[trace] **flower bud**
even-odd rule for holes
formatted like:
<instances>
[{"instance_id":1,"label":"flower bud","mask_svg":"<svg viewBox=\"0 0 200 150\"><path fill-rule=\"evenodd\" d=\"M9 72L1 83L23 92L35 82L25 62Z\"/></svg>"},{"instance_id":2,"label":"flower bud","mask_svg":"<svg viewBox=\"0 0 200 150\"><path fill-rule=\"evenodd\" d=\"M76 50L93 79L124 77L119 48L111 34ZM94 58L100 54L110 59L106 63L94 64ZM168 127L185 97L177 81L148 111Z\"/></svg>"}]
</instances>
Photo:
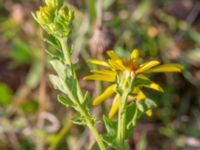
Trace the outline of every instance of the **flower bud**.
<instances>
[{"instance_id":1,"label":"flower bud","mask_svg":"<svg viewBox=\"0 0 200 150\"><path fill-rule=\"evenodd\" d=\"M36 16L38 20L38 22L42 25L48 24L52 22L53 22L54 16L53 10L49 7L45 6L44 7L40 7L40 10L36 12Z\"/></svg>"},{"instance_id":2,"label":"flower bud","mask_svg":"<svg viewBox=\"0 0 200 150\"><path fill-rule=\"evenodd\" d=\"M74 11L70 9L67 8L69 7L64 6L66 7L61 8L59 11L59 16L63 22L64 20L65 24L67 21L70 25L71 20L72 21L74 17Z\"/></svg>"},{"instance_id":3,"label":"flower bud","mask_svg":"<svg viewBox=\"0 0 200 150\"><path fill-rule=\"evenodd\" d=\"M63 4L63 0L45 0L45 2L47 5L48 6L55 8L60 8Z\"/></svg>"}]
</instances>

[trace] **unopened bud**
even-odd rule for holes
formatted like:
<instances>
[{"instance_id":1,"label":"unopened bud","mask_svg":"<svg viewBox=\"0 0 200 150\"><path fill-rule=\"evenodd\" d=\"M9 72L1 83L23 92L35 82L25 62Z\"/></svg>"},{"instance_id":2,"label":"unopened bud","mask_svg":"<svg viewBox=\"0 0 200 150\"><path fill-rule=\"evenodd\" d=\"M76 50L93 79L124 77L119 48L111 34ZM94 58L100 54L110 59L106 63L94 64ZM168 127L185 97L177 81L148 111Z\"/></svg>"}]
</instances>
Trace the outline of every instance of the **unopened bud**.
<instances>
[{"instance_id":1,"label":"unopened bud","mask_svg":"<svg viewBox=\"0 0 200 150\"><path fill-rule=\"evenodd\" d=\"M45 3L49 6L55 8L60 8L63 4L63 0L45 0Z\"/></svg>"},{"instance_id":2,"label":"unopened bud","mask_svg":"<svg viewBox=\"0 0 200 150\"><path fill-rule=\"evenodd\" d=\"M59 15L63 20L65 22L71 22L73 20L74 16L74 11L70 9L67 8L69 7L64 6L66 7L61 8L59 11Z\"/></svg>"},{"instance_id":3,"label":"unopened bud","mask_svg":"<svg viewBox=\"0 0 200 150\"><path fill-rule=\"evenodd\" d=\"M54 14L51 8L50 8L46 6L42 7L40 7L40 10L36 12L36 16L38 20L38 22L42 25L48 24L52 22L54 18Z\"/></svg>"}]
</instances>

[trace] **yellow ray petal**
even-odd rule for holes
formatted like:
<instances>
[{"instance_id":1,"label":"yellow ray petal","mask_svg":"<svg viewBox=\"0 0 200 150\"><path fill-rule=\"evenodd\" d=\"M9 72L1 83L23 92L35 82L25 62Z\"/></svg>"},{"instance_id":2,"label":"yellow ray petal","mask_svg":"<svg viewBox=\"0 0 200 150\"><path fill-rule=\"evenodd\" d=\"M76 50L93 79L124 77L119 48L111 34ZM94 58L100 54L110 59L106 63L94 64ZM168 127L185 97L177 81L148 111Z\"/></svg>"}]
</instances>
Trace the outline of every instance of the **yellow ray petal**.
<instances>
[{"instance_id":1,"label":"yellow ray petal","mask_svg":"<svg viewBox=\"0 0 200 150\"><path fill-rule=\"evenodd\" d=\"M107 70L91 70L91 72L105 75L111 75L116 76L116 72L115 71Z\"/></svg>"},{"instance_id":2,"label":"yellow ray petal","mask_svg":"<svg viewBox=\"0 0 200 150\"><path fill-rule=\"evenodd\" d=\"M93 100L93 105L97 105L101 103L107 98L114 93L116 86L116 84L112 84L111 86L107 87L105 91L100 95Z\"/></svg>"},{"instance_id":3,"label":"yellow ray petal","mask_svg":"<svg viewBox=\"0 0 200 150\"><path fill-rule=\"evenodd\" d=\"M114 99L110 110L108 116L110 119L113 118L113 117L116 113L119 107L119 100L120 96L117 94Z\"/></svg>"},{"instance_id":4,"label":"yellow ray petal","mask_svg":"<svg viewBox=\"0 0 200 150\"><path fill-rule=\"evenodd\" d=\"M112 59L114 60L118 59L122 59L112 50L108 50L110 51L107 51L107 55Z\"/></svg>"},{"instance_id":5,"label":"yellow ray petal","mask_svg":"<svg viewBox=\"0 0 200 150\"><path fill-rule=\"evenodd\" d=\"M103 81L114 82L115 81L115 77L117 76L113 75L110 75L106 74L108 75L97 74L93 74L91 75L86 76L82 79L85 80L99 80Z\"/></svg>"},{"instance_id":6,"label":"yellow ray petal","mask_svg":"<svg viewBox=\"0 0 200 150\"><path fill-rule=\"evenodd\" d=\"M102 60L93 59L89 59L88 62L94 64L103 66L108 67L109 67L109 64L106 62Z\"/></svg>"},{"instance_id":7,"label":"yellow ray petal","mask_svg":"<svg viewBox=\"0 0 200 150\"><path fill-rule=\"evenodd\" d=\"M109 61L108 59L109 66L110 64L111 69L116 70L122 70L122 71L126 69L126 68L123 64L123 63L120 59L116 60L110 59Z\"/></svg>"},{"instance_id":8,"label":"yellow ray petal","mask_svg":"<svg viewBox=\"0 0 200 150\"><path fill-rule=\"evenodd\" d=\"M139 56L139 50L138 49L134 49L131 54L131 60L136 60Z\"/></svg>"},{"instance_id":9,"label":"yellow ray petal","mask_svg":"<svg viewBox=\"0 0 200 150\"><path fill-rule=\"evenodd\" d=\"M147 116L151 117L153 113L152 109L149 109L145 112Z\"/></svg>"},{"instance_id":10,"label":"yellow ray petal","mask_svg":"<svg viewBox=\"0 0 200 150\"><path fill-rule=\"evenodd\" d=\"M154 68L150 69L144 72L147 73L162 72L181 72L184 68L182 65L178 64L163 64L165 65L161 65Z\"/></svg>"},{"instance_id":11,"label":"yellow ray petal","mask_svg":"<svg viewBox=\"0 0 200 150\"><path fill-rule=\"evenodd\" d=\"M165 92L164 91L160 85L150 80L150 79L143 75L139 75L138 77L139 77L146 80L150 81L150 84L148 85L142 85L142 86L156 90L161 92Z\"/></svg>"},{"instance_id":12,"label":"yellow ray petal","mask_svg":"<svg viewBox=\"0 0 200 150\"><path fill-rule=\"evenodd\" d=\"M163 88L162 87L161 88L159 84L152 82L148 85L145 85L143 86L157 91L164 92Z\"/></svg>"},{"instance_id":13,"label":"yellow ray petal","mask_svg":"<svg viewBox=\"0 0 200 150\"><path fill-rule=\"evenodd\" d=\"M141 73L147 71L151 68L160 64L160 62L156 60L152 60L152 61L147 62L141 65L137 71L136 69L136 73Z\"/></svg>"}]
</instances>

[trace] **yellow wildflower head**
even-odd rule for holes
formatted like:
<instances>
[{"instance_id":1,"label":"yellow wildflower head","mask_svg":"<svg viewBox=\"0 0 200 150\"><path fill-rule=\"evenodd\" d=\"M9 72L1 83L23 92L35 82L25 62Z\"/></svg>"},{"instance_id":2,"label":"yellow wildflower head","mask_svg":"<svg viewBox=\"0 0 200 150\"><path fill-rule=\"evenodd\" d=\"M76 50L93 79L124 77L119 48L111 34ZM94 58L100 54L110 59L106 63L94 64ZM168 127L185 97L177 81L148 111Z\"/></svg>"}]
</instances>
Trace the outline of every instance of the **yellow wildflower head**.
<instances>
[{"instance_id":1,"label":"yellow wildflower head","mask_svg":"<svg viewBox=\"0 0 200 150\"><path fill-rule=\"evenodd\" d=\"M164 72L180 72L183 70L183 66L179 64L166 64L160 65L160 62L156 60L153 60L145 62L141 62L141 60L139 57L139 51L138 49L134 49L130 55L129 59L124 59L117 55L113 50L107 51L109 58L107 61L105 61L94 59L89 60L89 62L98 65L103 66L108 69L100 70L92 70L90 71L94 74L84 77L84 80L98 80L107 81L113 83L108 87L107 87L103 93L95 98L93 101L93 105L97 105L104 101L105 100L114 93L116 92L117 85L124 82L123 81L124 75L127 76L132 79L139 78L143 80L148 81L148 84L141 84L137 85L132 89L131 94L136 96L133 97L134 100L141 100L146 98L145 94L141 91L141 88L144 87L150 88L158 91L163 92L163 89L157 84L153 82L144 75L149 73ZM109 114L110 118L114 116L118 109L119 103L119 96L117 93L113 101ZM147 115L151 115L153 113L149 109L146 113Z\"/></svg>"}]
</instances>

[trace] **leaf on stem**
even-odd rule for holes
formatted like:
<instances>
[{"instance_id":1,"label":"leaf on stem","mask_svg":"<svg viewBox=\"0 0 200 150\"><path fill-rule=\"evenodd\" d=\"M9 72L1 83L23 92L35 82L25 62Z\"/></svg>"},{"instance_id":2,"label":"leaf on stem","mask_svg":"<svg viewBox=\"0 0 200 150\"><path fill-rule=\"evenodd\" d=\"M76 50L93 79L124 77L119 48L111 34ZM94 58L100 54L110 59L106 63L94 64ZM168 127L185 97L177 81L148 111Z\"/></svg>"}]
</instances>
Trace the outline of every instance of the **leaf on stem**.
<instances>
[{"instance_id":1,"label":"leaf on stem","mask_svg":"<svg viewBox=\"0 0 200 150\"><path fill-rule=\"evenodd\" d=\"M65 87L64 87L62 82L58 76L50 74L49 77L49 78L55 89L57 89L66 94L67 94L66 91Z\"/></svg>"},{"instance_id":2,"label":"leaf on stem","mask_svg":"<svg viewBox=\"0 0 200 150\"><path fill-rule=\"evenodd\" d=\"M86 121L85 121L84 117L83 117L79 115L77 116L75 116L71 118L71 120L74 124L81 125L86 125Z\"/></svg>"},{"instance_id":3,"label":"leaf on stem","mask_svg":"<svg viewBox=\"0 0 200 150\"><path fill-rule=\"evenodd\" d=\"M45 37L44 38L45 43L46 42L56 49L59 50L61 49L61 46L59 42L54 36L50 35Z\"/></svg>"},{"instance_id":4,"label":"leaf on stem","mask_svg":"<svg viewBox=\"0 0 200 150\"><path fill-rule=\"evenodd\" d=\"M126 121L127 119L126 126L127 124L125 136L128 137L129 137L132 132L132 131L136 124L137 119L138 119L141 114L137 109L136 104L137 103L133 102L129 104L126 109Z\"/></svg>"},{"instance_id":5,"label":"leaf on stem","mask_svg":"<svg viewBox=\"0 0 200 150\"><path fill-rule=\"evenodd\" d=\"M91 97L91 95L87 90L84 96L83 105L85 108L89 108L88 107L90 103Z\"/></svg>"},{"instance_id":6,"label":"leaf on stem","mask_svg":"<svg viewBox=\"0 0 200 150\"><path fill-rule=\"evenodd\" d=\"M117 149L116 145L117 147L117 145L115 140L117 135L117 122L110 119L104 115L103 114L103 119L105 126L105 127L107 131L107 135L106 133L103 137L105 142L111 147L115 149Z\"/></svg>"},{"instance_id":7,"label":"leaf on stem","mask_svg":"<svg viewBox=\"0 0 200 150\"><path fill-rule=\"evenodd\" d=\"M68 99L67 100L64 96L58 95L58 97L57 98L60 103L67 107L74 107L73 103Z\"/></svg>"},{"instance_id":8,"label":"leaf on stem","mask_svg":"<svg viewBox=\"0 0 200 150\"><path fill-rule=\"evenodd\" d=\"M60 78L64 81L66 77L66 73L67 69L66 65L65 65L60 61L56 59L52 60L51 59L50 63Z\"/></svg>"},{"instance_id":9,"label":"leaf on stem","mask_svg":"<svg viewBox=\"0 0 200 150\"><path fill-rule=\"evenodd\" d=\"M137 101L136 102L137 107L141 112L145 112L150 109L153 108L157 107L157 104L152 100L148 98L144 99L141 100Z\"/></svg>"}]
</instances>

